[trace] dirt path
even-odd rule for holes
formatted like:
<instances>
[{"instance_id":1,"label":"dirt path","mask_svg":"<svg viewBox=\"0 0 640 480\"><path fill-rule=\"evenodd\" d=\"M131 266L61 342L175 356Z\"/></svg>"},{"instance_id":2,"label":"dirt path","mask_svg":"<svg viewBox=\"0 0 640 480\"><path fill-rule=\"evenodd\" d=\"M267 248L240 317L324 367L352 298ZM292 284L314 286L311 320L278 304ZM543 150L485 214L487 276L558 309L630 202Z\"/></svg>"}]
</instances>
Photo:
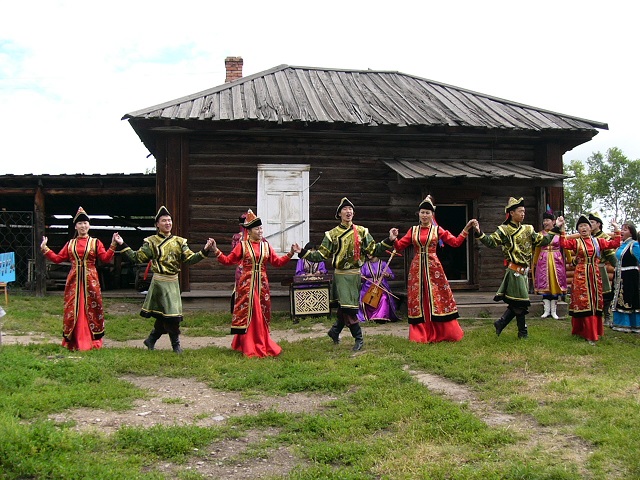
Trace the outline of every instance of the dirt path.
<instances>
[{"instance_id":1,"label":"dirt path","mask_svg":"<svg viewBox=\"0 0 640 480\"><path fill-rule=\"evenodd\" d=\"M185 425L209 426L219 424L234 416L253 414L270 409L282 412L308 412L321 411L334 397L323 395L291 394L283 397L263 397L247 400L237 393L213 390L203 383L187 378L143 377L127 376L122 378L146 390L150 397L136 401L131 411L118 412L90 409L75 409L51 416L52 421L60 422L73 421L78 429L98 429L109 434L122 426ZM405 370L428 389L458 404L465 404L470 411L489 426L507 428L521 435L525 440L509 447L522 452L539 450L554 452L561 461L574 463L586 473L585 467L591 446L577 437L564 434L553 428L540 426L532 417L505 413L493 404L481 401L472 390L439 376L411 369L405 365ZM187 466L205 477L238 480L261 478L270 475L285 474L295 467L305 464L304 460L297 458L287 447L270 450L267 458L247 458L242 454L249 448L278 433L277 429L249 431L245 437L213 443L207 452L197 452ZM277 341L287 340L291 342L326 336L327 328L321 324L312 324L307 331L291 330L273 330L272 337ZM182 335L181 340L184 349L193 349L215 346L222 348L230 348L232 336L218 337L190 337ZM365 336L385 334L407 337L406 322L364 326ZM27 335L17 336L4 332L2 339L3 345L48 342L59 343L57 339L34 333ZM119 342L106 338L105 348L143 347L141 339ZM157 468L173 477L182 466L165 463ZM161 350L171 350L168 339L163 336L156 346ZM346 331L345 342L352 342L350 335Z\"/></svg>"}]
</instances>

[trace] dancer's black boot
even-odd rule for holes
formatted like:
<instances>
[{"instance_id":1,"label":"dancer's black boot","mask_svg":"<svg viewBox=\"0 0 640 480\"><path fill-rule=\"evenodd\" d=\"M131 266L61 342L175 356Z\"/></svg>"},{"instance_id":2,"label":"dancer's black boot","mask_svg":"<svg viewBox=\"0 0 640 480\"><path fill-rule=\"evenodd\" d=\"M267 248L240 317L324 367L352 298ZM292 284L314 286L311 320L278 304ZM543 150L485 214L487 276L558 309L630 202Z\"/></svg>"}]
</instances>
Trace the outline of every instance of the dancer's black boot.
<instances>
[{"instance_id":1,"label":"dancer's black boot","mask_svg":"<svg viewBox=\"0 0 640 480\"><path fill-rule=\"evenodd\" d=\"M334 344L340 344L340 334L345 325L344 319L342 311L338 308L337 316L337 320L328 332L328 335L332 340Z\"/></svg>"},{"instance_id":2,"label":"dancer's black boot","mask_svg":"<svg viewBox=\"0 0 640 480\"><path fill-rule=\"evenodd\" d=\"M149 350L154 350L156 341L160 338L161 334L158 334L155 328L153 328L148 337L143 341L143 343L147 348Z\"/></svg>"},{"instance_id":3,"label":"dancer's black boot","mask_svg":"<svg viewBox=\"0 0 640 480\"><path fill-rule=\"evenodd\" d=\"M494 322L494 326L496 331L496 335L499 336L504 329L510 322L515 316L515 314L509 307L503 314L500 319Z\"/></svg>"},{"instance_id":4,"label":"dancer's black boot","mask_svg":"<svg viewBox=\"0 0 640 480\"><path fill-rule=\"evenodd\" d=\"M351 333L355 340L354 346L352 350L355 352L361 350L364 346L362 330L360 324L354 324L349 326Z\"/></svg>"},{"instance_id":5,"label":"dancer's black boot","mask_svg":"<svg viewBox=\"0 0 640 480\"><path fill-rule=\"evenodd\" d=\"M179 334L173 333L169 333L170 338L173 351L177 354L181 354L183 351L181 347L179 338Z\"/></svg>"},{"instance_id":6,"label":"dancer's black boot","mask_svg":"<svg viewBox=\"0 0 640 480\"><path fill-rule=\"evenodd\" d=\"M524 339L528 338L528 331L526 321L526 314L523 313L516 316L517 323L518 327L518 338L520 339Z\"/></svg>"}]
</instances>

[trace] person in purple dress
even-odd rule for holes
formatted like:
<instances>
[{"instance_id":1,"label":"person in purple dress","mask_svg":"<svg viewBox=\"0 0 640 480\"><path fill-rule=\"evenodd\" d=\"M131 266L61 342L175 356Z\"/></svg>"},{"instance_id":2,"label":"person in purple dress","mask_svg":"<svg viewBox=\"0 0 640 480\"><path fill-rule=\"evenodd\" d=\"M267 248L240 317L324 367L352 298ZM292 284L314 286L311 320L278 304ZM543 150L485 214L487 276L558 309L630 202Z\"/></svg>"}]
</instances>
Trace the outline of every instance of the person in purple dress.
<instances>
[{"instance_id":1,"label":"person in purple dress","mask_svg":"<svg viewBox=\"0 0 640 480\"><path fill-rule=\"evenodd\" d=\"M553 234L554 238L549 245L536 247L532 264L535 292L542 295L544 310L541 318L547 318L550 316L555 319L559 319L557 312L557 305L559 297L566 295L567 290L566 267L566 262L563 250L560 246L560 231L555 225L555 216L549 212L543 213L543 229L540 233L544 235Z\"/></svg>"},{"instance_id":2,"label":"person in purple dress","mask_svg":"<svg viewBox=\"0 0 640 480\"><path fill-rule=\"evenodd\" d=\"M371 321L378 323L394 322L399 320L396 311L397 306L395 298L391 291L389 280L393 280L395 276L387 263L372 255L368 255L367 260L361 268L361 274L363 281L360 296L360 308L357 315L358 320L362 322ZM378 303L375 307L364 302L365 298L371 287L374 283L378 284L382 290L382 294Z\"/></svg>"},{"instance_id":3,"label":"person in purple dress","mask_svg":"<svg viewBox=\"0 0 640 480\"><path fill-rule=\"evenodd\" d=\"M321 274L326 274L327 270L324 262L311 262L301 257L297 262L295 276L311 276ZM313 252L317 251L317 246L309 242L305 245L304 249Z\"/></svg>"}]
</instances>

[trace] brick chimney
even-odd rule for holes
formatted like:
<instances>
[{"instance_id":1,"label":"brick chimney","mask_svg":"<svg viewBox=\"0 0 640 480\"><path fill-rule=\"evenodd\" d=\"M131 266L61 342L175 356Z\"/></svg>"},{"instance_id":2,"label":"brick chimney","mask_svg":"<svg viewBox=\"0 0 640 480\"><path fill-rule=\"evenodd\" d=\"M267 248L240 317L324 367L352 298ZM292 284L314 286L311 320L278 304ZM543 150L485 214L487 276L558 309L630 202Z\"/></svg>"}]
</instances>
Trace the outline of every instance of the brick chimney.
<instances>
[{"instance_id":1,"label":"brick chimney","mask_svg":"<svg viewBox=\"0 0 640 480\"><path fill-rule=\"evenodd\" d=\"M225 83L229 83L242 78L242 73L243 61L242 57L226 57L225 60L226 76Z\"/></svg>"}]
</instances>

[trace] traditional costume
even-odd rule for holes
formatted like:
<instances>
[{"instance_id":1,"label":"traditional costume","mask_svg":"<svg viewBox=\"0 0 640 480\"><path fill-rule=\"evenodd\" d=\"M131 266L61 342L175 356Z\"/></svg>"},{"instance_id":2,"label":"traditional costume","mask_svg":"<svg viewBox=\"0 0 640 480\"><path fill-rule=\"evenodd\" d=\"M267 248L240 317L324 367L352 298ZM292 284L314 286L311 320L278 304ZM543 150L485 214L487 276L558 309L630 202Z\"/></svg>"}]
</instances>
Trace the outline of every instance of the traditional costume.
<instances>
[{"instance_id":1,"label":"traditional costume","mask_svg":"<svg viewBox=\"0 0 640 480\"><path fill-rule=\"evenodd\" d=\"M360 307L357 317L360 322L373 321L377 323L381 323L394 322L399 320L396 312L396 301L391 291L389 280L393 280L395 276L392 270L388 267L387 263L375 257L365 262L361 269L362 283L360 295ZM374 283L380 288L381 286L382 292L378 304L375 308L364 302L366 295Z\"/></svg>"},{"instance_id":2,"label":"traditional costume","mask_svg":"<svg viewBox=\"0 0 640 480\"><path fill-rule=\"evenodd\" d=\"M459 341L465 335L457 320L459 315L450 285L436 251L440 241L452 247L460 247L469 234L463 230L457 237L433 222L430 226L415 225L400 239L396 240L394 246L397 251L401 251L413 244L415 254L408 273L408 307L409 341L427 343L445 341ZM427 196L419 206L419 210L426 209L435 212L436 208L431 197Z\"/></svg>"},{"instance_id":3,"label":"traditional costume","mask_svg":"<svg viewBox=\"0 0 640 480\"><path fill-rule=\"evenodd\" d=\"M216 256L219 262L224 265L242 264L242 272L236 288L236 296L232 319L231 333L235 334L231 347L249 357L255 357L278 356L282 350L280 346L270 338L271 305L270 288L267 275L266 265L270 264L276 267L284 266L292 257L291 252L279 257L267 241L253 241L248 238L236 245L229 255L225 255L219 250ZM244 226L247 230L262 225L261 219L249 209Z\"/></svg>"},{"instance_id":4,"label":"traditional costume","mask_svg":"<svg viewBox=\"0 0 640 480\"><path fill-rule=\"evenodd\" d=\"M328 333L335 344L339 343L339 336L343 328L347 326L355 340L353 351L359 351L364 345L361 327L357 316L359 305L361 278L360 269L364 263L367 254L379 256L393 246L391 241L376 243L367 228L353 224L349 225L340 224L331 230L325 232L323 240L317 251L313 252L303 249L298 256L313 262L330 261L334 270L333 293L333 300L338 303L337 320ZM348 207L354 208L353 204L347 198L343 197L336 211L335 218L340 219L340 213L343 208Z\"/></svg>"},{"instance_id":5,"label":"traditional costume","mask_svg":"<svg viewBox=\"0 0 640 480\"><path fill-rule=\"evenodd\" d=\"M234 247L247 238L247 231L243 225L246 219L247 214L245 211L239 218L240 231L232 236L231 247L233 251ZM242 271L242 265L240 262L237 266L235 271L234 288L232 292L230 304L230 312L233 313L235 302L235 295Z\"/></svg>"},{"instance_id":6,"label":"traditional costume","mask_svg":"<svg viewBox=\"0 0 640 480\"><path fill-rule=\"evenodd\" d=\"M565 295L567 291L566 268L566 262L563 249L559 246L560 238L559 232L554 229L550 231L544 230L539 233L543 235L550 234L555 236L549 245L545 246L536 247L532 264L533 268L534 287L537 294L542 294L544 310L541 318L546 318L550 316L555 319L559 319L557 312L557 305L559 297ZM545 212L543 215L543 219L555 220L555 216L551 213Z\"/></svg>"},{"instance_id":7,"label":"traditional costume","mask_svg":"<svg viewBox=\"0 0 640 480\"><path fill-rule=\"evenodd\" d=\"M616 271L614 279L613 316L612 330L640 333L640 245L637 240L637 233L634 226L626 224L633 229L632 237L626 239L615 252L617 260Z\"/></svg>"},{"instance_id":8,"label":"traditional costume","mask_svg":"<svg viewBox=\"0 0 640 480\"><path fill-rule=\"evenodd\" d=\"M620 244L620 237L619 232L611 241L603 238L588 237L568 238L563 234L560 240L561 247L575 251L577 265L574 274L571 292L571 299L568 313L572 316L572 334L580 336L589 341L597 341L603 333L602 315L603 311L602 280L599 266L602 249L616 249ZM576 230L581 223L591 224L586 216L582 215L577 219Z\"/></svg>"},{"instance_id":9,"label":"traditional costume","mask_svg":"<svg viewBox=\"0 0 640 480\"><path fill-rule=\"evenodd\" d=\"M110 263L115 253L115 244L106 251L104 246L100 240L88 236L74 238L65 244L61 251L57 254L47 247L43 251L46 258L55 263L70 261L71 266L65 286L64 297L63 337L62 345L70 350L88 350L101 348L103 343L104 329L104 315L100 284L96 264L97 259L104 263ZM73 219L74 225L82 221L89 222L89 218L81 206Z\"/></svg>"},{"instance_id":10,"label":"traditional costume","mask_svg":"<svg viewBox=\"0 0 640 480\"><path fill-rule=\"evenodd\" d=\"M297 260L295 276L299 276L310 275L322 274L326 274L327 270L324 262L312 262L307 259L301 258ZM308 251L317 250L317 247L309 242L303 248Z\"/></svg>"},{"instance_id":11,"label":"traditional costume","mask_svg":"<svg viewBox=\"0 0 640 480\"><path fill-rule=\"evenodd\" d=\"M150 286L141 310L140 316L147 318L154 317L155 321L153 329L143 343L149 350L153 350L158 339L165 333L169 335L173 351L177 353L183 352L179 341L180 325L183 319L181 295L178 275L182 264L191 265L196 264L208 256L208 251L202 250L195 254L189 247L186 239L172 234L164 235L159 231L155 235L145 238L142 246L138 251L134 251L124 243L122 252L134 263L146 263L150 261L153 274ZM156 225L162 216L172 216L163 205L158 211L155 218Z\"/></svg>"},{"instance_id":12,"label":"traditional costume","mask_svg":"<svg viewBox=\"0 0 640 480\"><path fill-rule=\"evenodd\" d=\"M605 323L608 325L610 324L611 310L611 306L613 298L613 292L606 266L606 261L615 268L617 264L617 261L614 249L605 249L601 251L601 260L599 264L600 274L602 281L603 309L603 315ZM588 217L589 221L595 221L600 223L600 229L592 234L596 238L602 238L609 241L612 237L601 230L603 224L604 224L599 213L595 212L589 214Z\"/></svg>"},{"instance_id":13,"label":"traditional costume","mask_svg":"<svg viewBox=\"0 0 640 480\"><path fill-rule=\"evenodd\" d=\"M536 232L533 226L513 221L510 212L524 206L524 198L515 199L511 196L505 208L506 220L497 229L494 233L487 235L482 232L474 234L485 246L492 248L501 247L505 259L506 269L502 282L493 300L508 303L508 307L500 319L493 323L498 336L507 325L515 316L518 327L518 338L528 338L528 331L525 318L530 304L528 289L528 274L534 247L548 245L553 239L553 235L544 235Z\"/></svg>"}]
</instances>

